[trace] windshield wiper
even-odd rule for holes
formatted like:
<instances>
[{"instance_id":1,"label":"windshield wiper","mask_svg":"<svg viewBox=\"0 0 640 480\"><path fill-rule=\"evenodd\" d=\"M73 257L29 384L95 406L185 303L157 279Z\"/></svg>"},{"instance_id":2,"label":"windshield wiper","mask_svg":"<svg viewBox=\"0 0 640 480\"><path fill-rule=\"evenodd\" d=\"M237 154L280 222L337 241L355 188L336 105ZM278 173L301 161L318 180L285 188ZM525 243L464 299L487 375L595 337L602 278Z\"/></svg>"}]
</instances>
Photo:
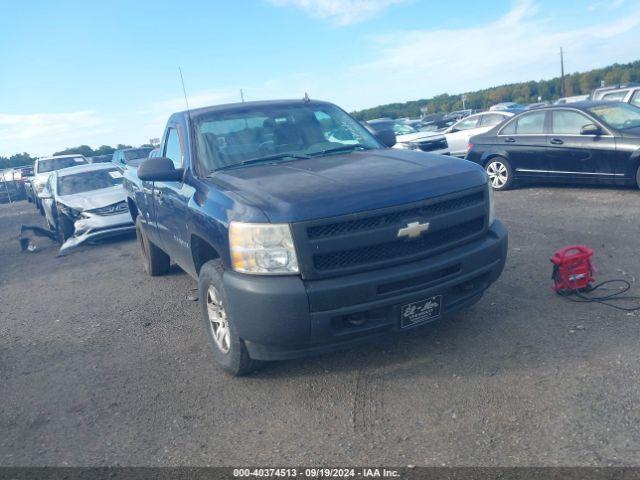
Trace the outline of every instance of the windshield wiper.
<instances>
[{"instance_id":1,"label":"windshield wiper","mask_svg":"<svg viewBox=\"0 0 640 480\"><path fill-rule=\"evenodd\" d=\"M356 149L366 150L371 149L365 145L359 144L344 145L315 152L312 152L311 155L321 155L329 153L334 153L344 151L352 151Z\"/></svg>"},{"instance_id":2,"label":"windshield wiper","mask_svg":"<svg viewBox=\"0 0 640 480\"><path fill-rule=\"evenodd\" d=\"M244 166L262 163L277 160L293 159L296 160L303 159L307 159L312 158L308 155L304 154L284 153L279 153L281 154L276 154L245 160L241 162L221 167L215 170L214 172L217 171L239 168Z\"/></svg>"}]
</instances>

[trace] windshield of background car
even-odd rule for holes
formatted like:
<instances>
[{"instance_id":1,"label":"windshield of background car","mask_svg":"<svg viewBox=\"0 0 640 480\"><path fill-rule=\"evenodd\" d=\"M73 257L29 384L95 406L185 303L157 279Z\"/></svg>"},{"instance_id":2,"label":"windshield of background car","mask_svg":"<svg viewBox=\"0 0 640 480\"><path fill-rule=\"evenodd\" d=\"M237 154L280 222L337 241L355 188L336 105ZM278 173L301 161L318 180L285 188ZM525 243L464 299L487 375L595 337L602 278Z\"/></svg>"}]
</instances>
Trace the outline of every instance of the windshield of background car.
<instances>
[{"instance_id":1,"label":"windshield of background car","mask_svg":"<svg viewBox=\"0 0 640 480\"><path fill-rule=\"evenodd\" d=\"M201 165L208 173L224 168L263 158L286 154L311 156L326 154L329 150L344 147L347 152L350 146L354 149L376 149L382 147L372 134L350 116L335 106L324 104L304 104L298 105L238 107L227 111L216 111L199 116L195 121L198 158Z\"/></svg>"},{"instance_id":2,"label":"windshield of background car","mask_svg":"<svg viewBox=\"0 0 640 480\"><path fill-rule=\"evenodd\" d=\"M118 168L108 169L98 170L62 176L58 177L57 192L59 196L70 195L122 185L123 178Z\"/></svg>"},{"instance_id":3,"label":"windshield of background car","mask_svg":"<svg viewBox=\"0 0 640 480\"><path fill-rule=\"evenodd\" d=\"M149 154L153 149L151 148L139 148L141 149L125 150L124 152L125 160L127 163L133 160L145 158L148 158Z\"/></svg>"},{"instance_id":4,"label":"windshield of background car","mask_svg":"<svg viewBox=\"0 0 640 480\"><path fill-rule=\"evenodd\" d=\"M395 134L398 135L409 134L418 132L417 131L417 130L409 125L402 123L398 122L394 122L392 127Z\"/></svg>"},{"instance_id":5,"label":"windshield of background car","mask_svg":"<svg viewBox=\"0 0 640 480\"><path fill-rule=\"evenodd\" d=\"M640 108L622 103L617 104L611 104L595 106L588 109L594 115L613 128L623 130L629 128L633 128L640 127Z\"/></svg>"},{"instance_id":6,"label":"windshield of background car","mask_svg":"<svg viewBox=\"0 0 640 480\"><path fill-rule=\"evenodd\" d=\"M80 157L76 157L72 158L56 158L38 161L38 173L43 173L50 172L64 168L86 163L84 159Z\"/></svg>"}]
</instances>

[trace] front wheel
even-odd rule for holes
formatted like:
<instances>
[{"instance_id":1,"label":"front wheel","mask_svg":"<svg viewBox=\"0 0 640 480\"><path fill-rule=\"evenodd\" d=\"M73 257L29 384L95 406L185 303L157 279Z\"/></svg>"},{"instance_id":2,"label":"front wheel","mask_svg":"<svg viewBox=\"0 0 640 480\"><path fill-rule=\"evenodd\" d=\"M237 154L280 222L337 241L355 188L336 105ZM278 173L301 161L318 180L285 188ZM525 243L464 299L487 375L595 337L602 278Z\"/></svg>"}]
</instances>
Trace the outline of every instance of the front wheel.
<instances>
[{"instance_id":1,"label":"front wheel","mask_svg":"<svg viewBox=\"0 0 640 480\"><path fill-rule=\"evenodd\" d=\"M513 178L513 171L511 166L505 158L501 157L492 157L487 163L485 169L491 185L494 190L507 190L513 186L514 179Z\"/></svg>"},{"instance_id":2,"label":"front wheel","mask_svg":"<svg viewBox=\"0 0 640 480\"><path fill-rule=\"evenodd\" d=\"M73 223L66 217L58 215L56 219L56 232L58 239L58 241L61 245L73 235L74 229Z\"/></svg>"},{"instance_id":3,"label":"front wheel","mask_svg":"<svg viewBox=\"0 0 640 480\"><path fill-rule=\"evenodd\" d=\"M240 376L248 373L259 367L263 363L250 358L244 342L239 336L227 306L227 300L223 283L223 265L219 259L207 261L201 268L198 283L200 309L204 326L215 361L226 372L234 376Z\"/></svg>"}]
</instances>

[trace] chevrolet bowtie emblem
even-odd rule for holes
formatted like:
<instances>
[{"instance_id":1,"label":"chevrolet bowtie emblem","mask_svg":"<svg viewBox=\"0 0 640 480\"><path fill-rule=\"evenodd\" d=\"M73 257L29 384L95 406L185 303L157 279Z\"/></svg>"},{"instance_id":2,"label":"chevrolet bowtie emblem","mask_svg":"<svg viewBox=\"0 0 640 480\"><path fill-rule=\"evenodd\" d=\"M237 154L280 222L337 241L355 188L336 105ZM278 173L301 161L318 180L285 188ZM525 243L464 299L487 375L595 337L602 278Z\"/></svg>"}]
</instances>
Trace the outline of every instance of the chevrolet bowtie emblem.
<instances>
[{"instance_id":1,"label":"chevrolet bowtie emblem","mask_svg":"<svg viewBox=\"0 0 640 480\"><path fill-rule=\"evenodd\" d=\"M430 227L430 223L411 222L405 227L398 230L397 237L403 237L416 238L420 236L424 232L428 231L429 227Z\"/></svg>"}]
</instances>

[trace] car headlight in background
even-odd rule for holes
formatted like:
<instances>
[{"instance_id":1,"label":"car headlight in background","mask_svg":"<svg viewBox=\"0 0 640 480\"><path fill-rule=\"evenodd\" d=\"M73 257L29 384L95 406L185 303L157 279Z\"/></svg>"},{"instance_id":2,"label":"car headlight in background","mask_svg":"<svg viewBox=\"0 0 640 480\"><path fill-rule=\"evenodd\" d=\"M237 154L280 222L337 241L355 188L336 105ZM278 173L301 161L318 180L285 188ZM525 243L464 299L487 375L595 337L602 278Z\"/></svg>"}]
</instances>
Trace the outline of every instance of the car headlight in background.
<instances>
[{"instance_id":1,"label":"car headlight in background","mask_svg":"<svg viewBox=\"0 0 640 480\"><path fill-rule=\"evenodd\" d=\"M407 142L401 143L403 142L395 144L395 147L401 149L405 149L414 150L419 149L419 146L413 143Z\"/></svg>"},{"instance_id":2,"label":"car headlight in background","mask_svg":"<svg viewBox=\"0 0 640 480\"><path fill-rule=\"evenodd\" d=\"M128 206L125 200L117 203L103 207L98 208L90 210L87 212L94 214L102 216L106 216L119 214L128 212Z\"/></svg>"},{"instance_id":3,"label":"car headlight in background","mask_svg":"<svg viewBox=\"0 0 640 480\"><path fill-rule=\"evenodd\" d=\"M490 228L495 219L494 195L494 191L492 187L490 179L488 179L487 182L488 193L489 209L489 215L488 224Z\"/></svg>"},{"instance_id":4,"label":"car headlight in background","mask_svg":"<svg viewBox=\"0 0 640 480\"><path fill-rule=\"evenodd\" d=\"M229 229L229 238L231 253L232 267L236 272L252 274L298 274L299 270L297 259L290 228L288 224L253 223L231 222Z\"/></svg>"}]
</instances>

